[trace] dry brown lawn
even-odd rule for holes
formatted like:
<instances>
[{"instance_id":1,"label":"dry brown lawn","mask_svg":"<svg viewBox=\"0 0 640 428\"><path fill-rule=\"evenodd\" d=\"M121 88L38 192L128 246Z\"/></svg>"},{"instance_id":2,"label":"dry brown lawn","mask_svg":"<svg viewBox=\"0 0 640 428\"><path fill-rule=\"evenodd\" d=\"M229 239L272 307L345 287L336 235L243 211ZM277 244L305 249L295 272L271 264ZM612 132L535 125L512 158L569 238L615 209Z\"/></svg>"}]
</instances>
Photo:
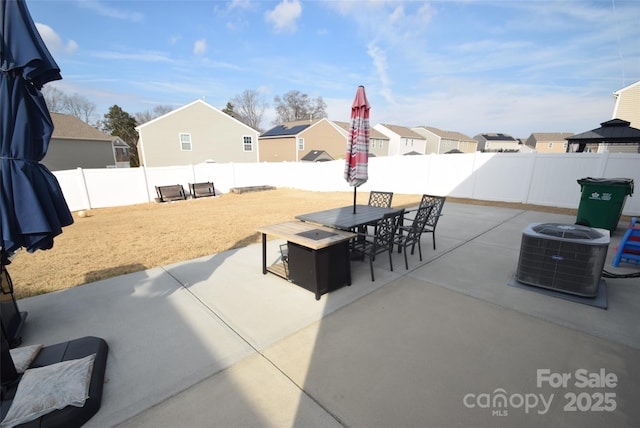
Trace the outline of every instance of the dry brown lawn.
<instances>
[{"instance_id":1,"label":"dry brown lawn","mask_svg":"<svg viewBox=\"0 0 640 428\"><path fill-rule=\"evenodd\" d=\"M259 242L261 236L255 229L260 226L290 220L299 214L348 205L353 202L353 192L315 192L287 189L274 190L239 194L230 193L219 196L167 203L154 203L91 210L87 217L80 218L74 213L75 223L63 229L63 233L56 238L53 249L30 254L25 251L19 252L8 268L14 284L16 298L22 298L64 289L112 277L213 254ZM394 194L393 207L408 207L418 205L421 195ZM569 213L576 211L518 204L500 204L520 208ZM447 198L451 201L467 203L497 205L495 203ZM368 192L358 192L358 203L367 204Z\"/></svg>"}]
</instances>

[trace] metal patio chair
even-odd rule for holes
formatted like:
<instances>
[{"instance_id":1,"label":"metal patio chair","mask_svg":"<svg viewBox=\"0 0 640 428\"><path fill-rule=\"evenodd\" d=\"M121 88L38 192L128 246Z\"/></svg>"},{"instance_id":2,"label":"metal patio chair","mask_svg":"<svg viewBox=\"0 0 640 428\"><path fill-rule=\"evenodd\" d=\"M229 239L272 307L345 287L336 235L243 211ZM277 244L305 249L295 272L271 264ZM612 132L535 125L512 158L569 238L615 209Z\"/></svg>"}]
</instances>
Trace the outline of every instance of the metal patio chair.
<instances>
[{"instance_id":1,"label":"metal patio chair","mask_svg":"<svg viewBox=\"0 0 640 428\"><path fill-rule=\"evenodd\" d=\"M442 209L446 199L444 196L436 196L424 194L419 205L418 209L427 206L431 206L432 210L430 211L429 216L422 232L423 233L428 233L432 234L433 244L433 249L436 250L435 233L436 227L439 219L442 215ZM408 222L412 222L413 218L405 217L403 225L407 225ZM410 210L405 213L410 214L417 210Z\"/></svg>"},{"instance_id":2,"label":"metal patio chair","mask_svg":"<svg viewBox=\"0 0 640 428\"><path fill-rule=\"evenodd\" d=\"M405 267L408 271L408 260L407 251L408 247L411 247L411 253L413 256L416 245L418 248L420 261L422 261L422 257L420 240L431 213L434 209L434 205L426 205L418 208L414 217L409 225L398 225L398 233L394 239L394 244L397 245L399 250L403 250L404 253Z\"/></svg>"},{"instance_id":3,"label":"metal patio chair","mask_svg":"<svg viewBox=\"0 0 640 428\"><path fill-rule=\"evenodd\" d=\"M394 238L401 219L405 210L399 210L398 212L387 214L377 223L375 227L376 233L372 235L363 233L358 233L359 237L356 250L369 259L371 275L371 280L375 282L373 267L373 262L378 254L388 253L389 259L390 270L393 271L392 255L394 243Z\"/></svg>"}]
</instances>

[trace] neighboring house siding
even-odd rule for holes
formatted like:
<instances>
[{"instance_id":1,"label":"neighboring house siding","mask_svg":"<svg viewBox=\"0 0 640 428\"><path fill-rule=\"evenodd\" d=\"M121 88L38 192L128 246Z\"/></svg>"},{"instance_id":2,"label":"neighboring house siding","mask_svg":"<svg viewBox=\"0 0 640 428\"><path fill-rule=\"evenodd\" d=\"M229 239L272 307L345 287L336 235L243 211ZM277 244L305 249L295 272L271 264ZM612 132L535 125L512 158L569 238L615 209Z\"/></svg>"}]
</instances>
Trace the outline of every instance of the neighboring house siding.
<instances>
[{"instance_id":1,"label":"neighboring house siding","mask_svg":"<svg viewBox=\"0 0 640 428\"><path fill-rule=\"evenodd\" d=\"M80 168L100 168L115 167L115 160L111 141L94 141L66 139L60 139L56 138L51 140L47 153L41 163L45 165L49 170L54 171L66 170Z\"/></svg>"},{"instance_id":2,"label":"neighboring house siding","mask_svg":"<svg viewBox=\"0 0 640 428\"><path fill-rule=\"evenodd\" d=\"M477 142L470 137L458 132L452 131L444 131L434 127L419 126L421 127L412 128L412 130L421 135L426 139L426 145L425 154L429 154L433 153L440 154L446 153L452 150L457 150L466 153L471 153L476 152Z\"/></svg>"},{"instance_id":3,"label":"neighboring house siding","mask_svg":"<svg viewBox=\"0 0 640 428\"><path fill-rule=\"evenodd\" d=\"M292 137L272 138L264 139L260 139L259 143L260 147L260 161L263 162L283 162L281 161L296 162L297 140L295 136Z\"/></svg>"},{"instance_id":4,"label":"neighboring house siding","mask_svg":"<svg viewBox=\"0 0 640 428\"><path fill-rule=\"evenodd\" d=\"M394 125L380 124L375 124L374 129L385 135L389 138L389 146L388 155L402 155L413 152L416 152L420 154L425 154L426 146L426 140L424 137L408 128Z\"/></svg>"},{"instance_id":5,"label":"neighboring house siding","mask_svg":"<svg viewBox=\"0 0 640 428\"><path fill-rule=\"evenodd\" d=\"M314 151L323 151L333 158L338 159L345 157L347 136L341 129L326 118L322 118L312 122L304 121L297 121L281 124L267 131L259 139L261 162L279 162L286 161L295 162L300 161L308 154ZM302 138L304 142L303 148L299 149L299 142Z\"/></svg>"},{"instance_id":6,"label":"neighboring house siding","mask_svg":"<svg viewBox=\"0 0 640 428\"><path fill-rule=\"evenodd\" d=\"M566 138L575 135L572 133L532 133L526 141L526 147L533 149L541 153L565 153L567 148L567 143Z\"/></svg>"},{"instance_id":7,"label":"neighboring house siding","mask_svg":"<svg viewBox=\"0 0 640 428\"><path fill-rule=\"evenodd\" d=\"M474 137L474 140L477 141L479 150L485 152L512 151L521 151L521 145L518 140L507 134L497 133L488 133L486 134L479 134Z\"/></svg>"},{"instance_id":8,"label":"neighboring house siding","mask_svg":"<svg viewBox=\"0 0 640 428\"><path fill-rule=\"evenodd\" d=\"M346 146L347 140L341 132L332 124L327 119L323 119L301 132L298 137L304 138L305 149L298 152L298 159L302 159L303 156L313 150L321 150L326 152L334 159L344 159L346 152Z\"/></svg>"},{"instance_id":9,"label":"neighboring house siding","mask_svg":"<svg viewBox=\"0 0 640 428\"><path fill-rule=\"evenodd\" d=\"M613 119L622 119L630 122L630 126L634 128L640 129L640 81L639 81L614 93L616 100L613 116Z\"/></svg>"},{"instance_id":10,"label":"neighboring house siding","mask_svg":"<svg viewBox=\"0 0 640 428\"><path fill-rule=\"evenodd\" d=\"M72 115L56 113L51 113L51 117L54 127L47 152L42 162L49 170L55 171L82 168L101 168L121 166L128 167L128 156L124 152L123 162L116 163L115 154L115 148L122 143L120 139L102 132Z\"/></svg>"},{"instance_id":11,"label":"neighboring house siding","mask_svg":"<svg viewBox=\"0 0 640 428\"><path fill-rule=\"evenodd\" d=\"M374 128L370 126L370 137L369 154L372 156L389 156L389 138ZM337 126L344 138L344 143L343 154L339 157L343 159L346 155L346 147L349 135L349 130L351 125L350 122L333 121L333 124Z\"/></svg>"},{"instance_id":12,"label":"neighboring house siding","mask_svg":"<svg viewBox=\"0 0 640 428\"><path fill-rule=\"evenodd\" d=\"M152 167L196 164L208 161L223 162L258 162L258 132L254 130L201 100L194 102L138 127L140 138L139 146L141 162L146 166ZM245 136L250 136L253 141L253 151L245 151ZM185 136L181 140L181 133Z\"/></svg>"}]
</instances>

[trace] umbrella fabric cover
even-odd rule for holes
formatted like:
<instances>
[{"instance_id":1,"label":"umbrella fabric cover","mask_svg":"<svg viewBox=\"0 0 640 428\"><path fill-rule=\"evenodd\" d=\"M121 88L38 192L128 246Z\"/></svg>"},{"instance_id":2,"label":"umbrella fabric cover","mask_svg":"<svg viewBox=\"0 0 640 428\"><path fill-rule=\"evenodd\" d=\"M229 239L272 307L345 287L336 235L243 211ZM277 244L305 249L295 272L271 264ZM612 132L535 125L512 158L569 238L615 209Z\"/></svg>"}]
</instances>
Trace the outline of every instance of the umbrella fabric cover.
<instances>
[{"instance_id":1,"label":"umbrella fabric cover","mask_svg":"<svg viewBox=\"0 0 640 428\"><path fill-rule=\"evenodd\" d=\"M53 80L61 79L60 71L41 38L32 20L25 3L21 0L0 0L0 40L0 154L0 233L2 250L11 253L24 246L29 252L53 247L53 238L62 232L62 227L72 224L73 220L56 177L44 166L39 163L45 156L53 129L52 121L43 96L40 91L42 85Z\"/></svg>"},{"instance_id":2,"label":"umbrella fabric cover","mask_svg":"<svg viewBox=\"0 0 640 428\"><path fill-rule=\"evenodd\" d=\"M354 101L352 105L351 118L346 155L344 177L349 184L354 187L358 187L366 182L368 178L368 160L369 138L370 131L369 122L370 106L366 97L364 86L359 86Z\"/></svg>"}]
</instances>

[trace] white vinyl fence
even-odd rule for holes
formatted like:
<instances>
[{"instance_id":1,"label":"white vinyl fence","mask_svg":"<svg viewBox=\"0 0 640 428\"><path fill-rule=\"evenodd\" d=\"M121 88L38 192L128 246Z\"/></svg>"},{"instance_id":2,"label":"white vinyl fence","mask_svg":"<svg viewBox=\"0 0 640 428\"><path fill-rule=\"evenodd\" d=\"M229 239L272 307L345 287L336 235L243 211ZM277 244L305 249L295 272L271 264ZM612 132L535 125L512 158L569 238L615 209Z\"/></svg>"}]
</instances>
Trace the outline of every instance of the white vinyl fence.
<instances>
[{"instance_id":1,"label":"white vinyl fence","mask_svg":"<svg viewBox=\"0 0 640 428\"><path fill-rule=\"evenodd\" d=\"M578 208L581 190L577 180L585 177L604 178L632 178L636 186L640 186L640 154L612 153L564 153L560 154L520 153L478 153L468 154L374 157L369 159L369 181L357 189L359 193L372 190L391 191L401 194L430 194L483 200L524 203L569 208ZM155 202L156 195L155 186L182 184L187 192L189 183L212 181L217 193L225 193L236 187L269 185L279 188L291 188L314 191L335 191L354 192L343 178L344 160L310 163L295 162L271 163L211 163L171 167L116 169L85 169L54 171L71 211ZM640 195L636 194L627 198L622 214L640 216ZM364 195L358 202L366 203Z\"/></svg>"}]
</instances>

